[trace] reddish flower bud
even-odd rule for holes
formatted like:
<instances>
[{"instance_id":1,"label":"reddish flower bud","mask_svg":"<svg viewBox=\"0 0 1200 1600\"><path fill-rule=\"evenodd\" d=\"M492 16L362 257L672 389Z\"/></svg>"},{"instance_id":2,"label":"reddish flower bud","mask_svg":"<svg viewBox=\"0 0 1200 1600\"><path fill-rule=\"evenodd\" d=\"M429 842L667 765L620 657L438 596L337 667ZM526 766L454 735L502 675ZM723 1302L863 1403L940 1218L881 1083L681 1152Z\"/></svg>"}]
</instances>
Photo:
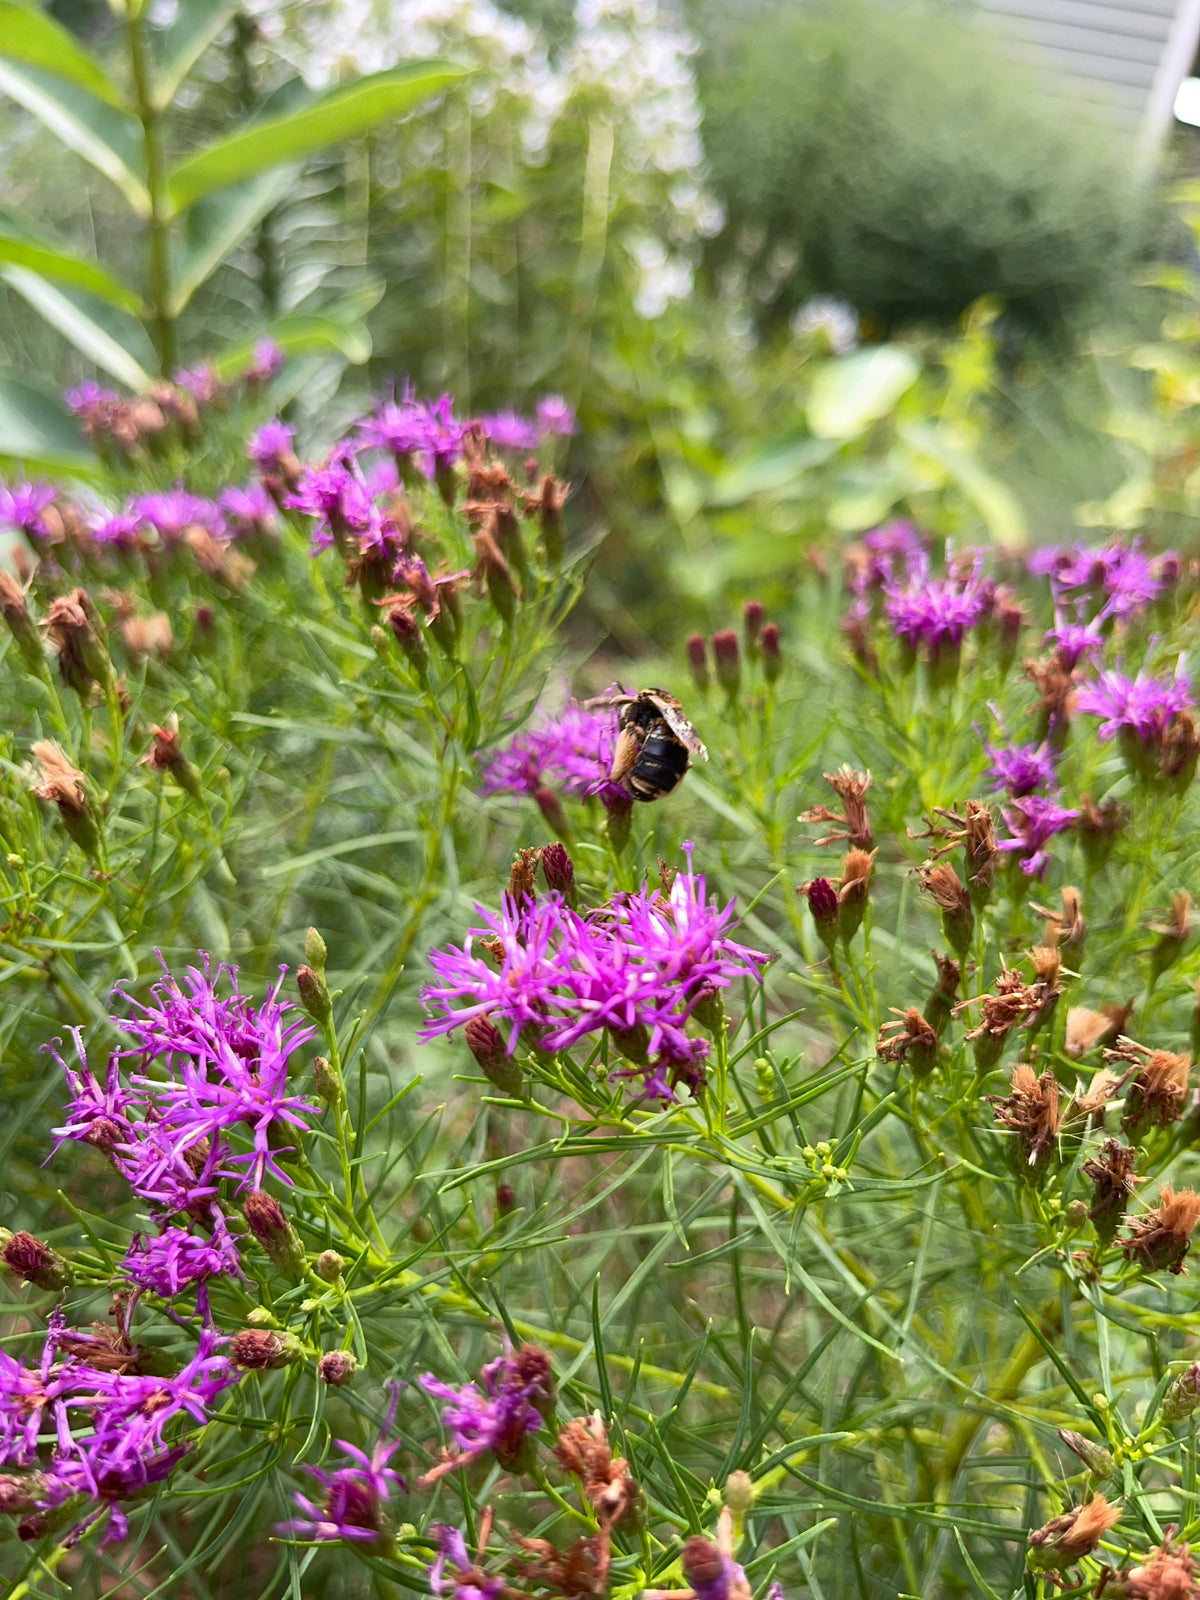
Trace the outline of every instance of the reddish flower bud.
<instances>
[{"instance_id":1,"label":"reddish flower bud","mask_svg":"<svg viewBox=\"0 0 1200 1600\"><path fill-rule=\"evenodd\" d=\"M716 667L717 680L729 696L736 695L740 686L741 676L740 653L737 635L733 630L724 630L713 635L712 644Z\"/></svg>"},{"instance_id":2,"label":"reddish flower bud","mask_svg":"<svg viewBox=\"0 0 1200 1600\"><path fill-rule=\"evenodd\" d=\"M229 1348L230 1357L234 1364L247 1370L274 1370L294 1363L302 1353L301 1343L293 1334L261 1328L248 1328L234 1335Z\"/></svg>"},{"instance_id":3,"label":"reddish flower bud","mask_svg":"<svg viewBox=\"0 0 1200 1600\"><path fill-rule=\"evenodd\" d=\"M520 1097L523 1086L523 1077L520 1066L513 1057L507 1053L502 1035L492 1022L483 1014L467 1020L463 1030L465 1039L484 1075L500 1092L513 1098Z\"/></svg>"},{"instance_id":4,"label":"reddish flower bud","mask_svg":"<svg viewBox=\"0 0 1200 1600\"><path fill-rule=\"evenodd\" d=\"M516 1207L517 1201L516 1190L508 1183L499 1183L496 1188L496 1206L497 1216L501 1218L508 1216Z\"/></svg>"},{"instance_id":5,"label":"reddish flower bud","mask_svg":"<svg viewBox=\"0 0 1200 1600\"><path fill-rule=\"evenodd\" d=\"M798 892L806 894L810 910L819 936L831 953L837 943L839 907L837 890L827 878L819 877L802 886Z\"/></svg>"},{"instance_id":6,"label":"reddish flower bud","mask_svg":"<svg viewBox=\"0 0 1200 1600\"><path fill-rule=\"evenodd\" d=\"M781 648L779 627L774 621L765 625L762 631L760 643L764 677L768 683L775 683L781 675L783 663Z\"/></svg>"},{"instance_id":7,"label":"reddish flower bud","mask_svg":"<svg viewBox=\"0 0 1200 1600\"><path fill-rule=\"evenodd\" d=\"M313 1063L313 1076L314 1086L319 1097L328 1105L336 1105L343 1095L343 1084L339 1073L325 1057L317 1056Z\"/></svg>"},{"instance_id":8,"label":"reddish flower bud","mask_svg":"<svg viewBox=\"0 0 1200 1600\"><path fill-rule=\"evenodd\" d=\"M548 889L561 895L573 905L575 896L575 874L572 858L562 843L556 843L542 847L539 853L540 864Z\"/></svg>"},{"instance_id":9,"label":"reddish flower bud","mask_svg":"<svg viewBox=\"0 0 1200 1600\"><path fill-rule=\"evenodd\" d=\"M309 1015L323 1027L328 1025L332 1015L332 1007L329 992L323 977L311 967L302 964L297 971L297 985L302 1005Z\"/></svg>"},{"instance_id":10,"label":"reddish flower bud","mask_svg":"<svg viewBox=\"0 0 1200 1600\"><path fill-rule=\"evenodd\" d=\"M560 799L554 791L544 786L539 786L534 793L534 798L544 818L552 831L562 839L570 839L570 827Z\"/></svg>"},{"instance_id":11,"label":"reddish flower bud","mask_svg":"<svg viewBox=\"0 0 1200 1600\"><path fill-rule=\"evenodd\" d=\"M243 1211L248 1225L268 1256L277 1267L297 1275L303 1272L305 1258L303 1248L290 1222L278 1201L264 1191L256 1190L247 1195L243 1205Z\"/></svg>"},{"instance_id":12,"label":"reddish flower bud","mask_svg":"<svg viewBox=\"0 0 1200 1600\"><path fill-rule=\"evenodd\" d=\"M756 659L759 653L760 637L764 623L765 609L761 601L751 600L743 607L743 631L747 652L751 659Z\"/></svg>"},{"instance_id":13,"label":"reddish flower bud","mask_svg":"<svg viewBox=\"0 0 1200 1600\"><path fill-rule=\"evenodd\" d=\"M0 1254L6 1267L18 1278L46 1290L60 1289L71 1281L71 1271L68 1261L49 1246L28 1232L19 1231L4 1238Z\"/></svg>"},{"instance_id":14,"label":"reddish flower bud","mask_svg":"<svg viewBox=\"0 0 1200 1600\"><path fill-rule=\"evenodd\" d=\"M703 635L697 633L690 636L687 642L687 654L689 670L696 686L701 692L707 692L710 682L707 655L707 646Z\"/></svg>"},{"instance_id":15,"label":"reddish flower bud","mask_svg":"<svg viewBox=\"0 0 1200 1600\"><path fill-rule=\"evenodd\" d=\"M322 1381L330 1386L341 1387L349 1382L358 1368L358 1361L350 1351L334 1350L324 1353L318 1363L318 1374Z\"/></svg>"},{"instance_id":16,"label":"reddish flower bud","mask_svg":"<svg viewBox=\"0 0 1200 1600\"><path fill-rule=\"evenodd\" d=\"M344 1258L336 1250L326 1249L319 1254L315 1263L315 1270L318 1277L327 1282L336 1282L343 1272L346 1263Z\"/></svg>"}]
</instances>

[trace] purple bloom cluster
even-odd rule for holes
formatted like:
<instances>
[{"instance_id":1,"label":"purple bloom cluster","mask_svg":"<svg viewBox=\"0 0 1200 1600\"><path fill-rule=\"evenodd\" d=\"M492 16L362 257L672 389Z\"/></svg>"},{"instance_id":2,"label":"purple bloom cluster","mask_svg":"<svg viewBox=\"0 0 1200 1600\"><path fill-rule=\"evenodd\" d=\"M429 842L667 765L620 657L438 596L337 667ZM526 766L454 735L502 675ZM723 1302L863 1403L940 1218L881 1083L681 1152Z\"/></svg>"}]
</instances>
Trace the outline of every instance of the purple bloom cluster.
<instances>
[{"instance_id":1,"label":"purple bloom cluster","mask_svg":"<svg viewBox=\"0 0 1200 1600\"><path fill-rule=\"evenodd\" d=\"M1147 676L1144 669L1133 679L1116 670L1100 671L1095 680L1081 684L1076 705L1082 713L1103 718L1097 735L1103 742L1124 734L1132 735L1146 745L1161 743L1164 734L1176 715L1192 708L1194 703L1188 682L1183 672L1184 662L1181 656L1174 677L1160 679Z\"/></svg>"},{"instance_id":2,"label":"purple bloom cluster","mask_svg":"<svg viewBox=\"0 0 1200 1600\"><path fill-rule=\"evenodd\" d=\"M341 1540L363 1544L379 1542L387 1533L385 1509L393 1483L406 1487L400 1474L387 1464L401 1444L399 1438L384 1442L393 1427L398 1400L398 1385L392 1385L390 1402L378 1442L370 1455L344 1440L333 1441L347 1462L331 1471L306 1465L302 1469L316 1480L325 1491L324 1503L319 1506L298 1491L294 1498L305 1516L280 1526L278 1532L310 1540L327 1541Z\"/></svg>"},{"instance_id":3,"label":"purple bloom cluster","mask_svg":"<svg viewBox=\"0 0 1200 1600\"><path fill-rule=\"evenodd\" d=\"M738 977L760 978L770 958L729 938L736 908L710 901L704 876L693 872L689 853L688 870L677 873L668 895L646 884L594 912L574 912L557 892L517 905L507 896L498 915L477 907L484 924L469 931L463 946L433 951L429 958L437 978L422 991L427 1007L439 1014L421 1030L423 1040L449 1033L475 1018L486 1017L500 1030L511 1056L524 1029L527 1043L546 1051L564 1050L606 1029L643 1081L645 1098L671 1099L679 1081L699 1088L709 1045L687 1033L686 1025L697 1009Z\"/></svg>"},{"instance_id":4,"label":"purple bloom cluster","mask_svg":"<svg viewBox=\"0 0 1200 1600\"><path fill-rule=\"evenodd\" d=\"M928 571L926 546L914 525L906 520L893 520L864 534L860 543L867 556L853 570L850 585L853 593L861 599L869 591L899 580L901 574L923 574Z\"/></svg>"},{"instance_id":5,"label":"purple bloom cluster","mask_svg":"<svg viewBox=\"0 0 1200 1600\"><path fill-rule=\"evenodd\" d=\"M282 460L293 454L294 431L289 425L277 418L264 423L251 437L247 445L247 457L258 466L277 468Z\"/></svg>"},{"instance_id":6,"label":"purple bloom cluster","mask_svg":"<svg viewBox=\"0 0 1200 1600\"><path fill-rule=\"evenodd\" d=\"M487 759L483 768L480 794L509 793L533 797L540 788L553 787L581 800L597 794L603 798L629 799L623 787L608 782L618 735L617 713L609 707L591 710L571 704L563 713L521 733Z\"/></svg>"},{"instance_id":7,"label":"purple bloom cluster","mask_svg":"<svg viewBox=\"0 0 1200 1600\"><path fill-rule=\"evenodd\" d=\"M225 539L228 532L220 507L212 501L193 494L179 485L172 490L144 495L132 499L127 511L155 532L164 546L170 547L182 541L191 527L198 527L215 539Z\"/></svg>"},{"instance_id":8,"label":"purple bloom cluster","mask_svg":"<svg viewBox=\"0 0 1200 1600\"><path fill-rule=\"evenodd\" d=\"M452 396L445 394L432 401L419 400L406 382L400 398L379 402L374 413L359 424L359 440L362 447L387 451L399 462L415 461L426 478L432 480L442 471L449 470L457 463L469 425L454 417Z\"/></svg>"},{"instance_id":9,"label":"purple bloom cluster","mask_svg":"<svg viewBox=\"0 0 1200 1600\"><path fill-rule=\"evenodd\" d=\"M481 1575L471 1560L461 1531L446 1524L433 1524L430 1531L438 1538L438 1553L429 1569L429 1587L434 1594L440 1596L452 1589L457 1600L497 1600L506 1587L502 1578Z\"/></svg>"},{"instance_id":10,"label":"purple bloom cluster","mask_svg":"<svg viewBox=\"0 0 1200 1600\"><path fill-rule=\"evenodd\" d=\"M535 448L543 436L542 428L537 423L513 410L507 410L496 413L486 414L478 420L490 443L498 449L521 451Z\"/></svg>"},{"instance_id":11,"label":"purple bloom cluster","mask_svg":"<svg viewBox=\"0 0 1200 1600\"><path fill-rule=\"evenodd\" d=\"M54 500L57 490L49 484L26 482L7 487L0 481L0 522L23 534L34 544L51 537L51 531L42 515Z\"/></svg>"},{"instance_id":12,"label":"purple bloom cluster","mask_svg":"<svg viewBox=\"0 0 1200 1600\"><path fill-rule=\"evenodd\" d=\"M240 1262L234 1242L223 1230L210 1242L177 1227L167 1227L157 1236L136 1235L122 1265L123 1274L139 1288L148 1290L165 1298L173 1298L194 1285L203 1293L203 1285L214 1276L241 1276Z\"/></svg>"},{"instance_id":13,"label":"purple bloom cluster","mask_svg":"<svg viewBox=\"0 0 1200 1600\"><path fill-rule=\"evenodd\" d=\"M967 631L982 622L991 612L994 590L991 580L982 577L980 556L976 556L970 568L963 571L948 559L945 574L933 577L924 550L909 559L905 579L890 577L883 581L884 611L892 627L914 653L923 647L935 661L944 649L958 650Z\"/></svg>"},{"instance_id":14,"label":"purple bloom cluster","mask_svg":"<svg viewBox=\"0 0 1200 1600\"><path fill-rule=\"evenodd\" d=\"M1077 810L1064 807L1052 800L1036 794L1027 794L1000 808L1011 837L999 841L999 850L1006 852L1016 852L1023 872L1030 876L1042 877L1049 862L1046 846L1052 838L1069 828L1079 816Z\"/></svg>"},{"instance_id":15,"label":"purple bloom cluster","mask_svg":"<svg viewBox=\"0 0 1200 1600\"><path fill-rule=\"evenodd\" d=\"M73 1138L104 1150L134 1190L162 1217L181 1211L210 1224L215 1252L228 1264L232 1250L216 1200L221 1179L234 1179L241 1190L258 1189L267 1170L288 1183L276 1160L285 1127L305 1129L318 1108L306 1098L288 1092L289 1059L313 1034L294 1007L278 999L283 975L265 1002L257 1006L238 990L235 969L223 966L213 975L206 955L201 969L188 968L183 989L168 972L147 1003L131 1001L135 1015L113 1018L132 1046L112 1056L103 1086L89 1067L78 1030L73 1030L78 1064L71 1064L50 1046L73 1090L63 1126L55 1130L57 1142ZM153 1270L164 1265L169 1245L155 1246ZM142 1070L123 1078L121 1066L134 1057ZM153 1065L166 1070L166 1077L150 1072ZM237 1148L249 1139L250 1150Z\"/></svg>"},{"instance_id":16,"label":"purple bloom cluster","mask_svg":"<svg viewBox=\"0 0 1200 1600\"><path fill-rule=\"evenodd\" d=\"M418 1380L427 1393L446 1402L440 1418L454 1440L454 1451L420 1480L424 1487L449 1471L490 1453L503 1468L513 1471L519 1464L525 1451L527 1436L541 1428L544 1414L553 1400L553 1381L544 1352L526 1345L519 1352L506 1354L482 1367L479 1384L448 1385L429 1373Z\"/></svg>"},{"instance_id":17,"label":"purple bloom cluster","mask_svg":"<svg viewBox=\"0 0 1200 1600\"><path fill-rule=\"evenodd\" d=\"M74 1528L75 1537L108 1511L107 1541L123 1538L128 1528L120 1503L167 1476L190 1449L188 1441L178 1439L175 1423L204 1424L217 1397L240 1378L226 1356L217 1353L218 1335L210 1327L202 1331L192 1359L171 1378L93 1364L72 1353L59 1359L67 1335L60 1312L52 1315L38 1370L27 1369L5 1352L0 1352L0 1465L32 1470L29 1482L36 1505L49 1512L80 1495L93 1502ZM72 1345L87 1344L72 1334Z\"/></svg>"},{"instance_id":18,"label":"purple bloom cluster","mask_svg":"<svg viewBox=\"0 0 1200 1600\"><path fill-rule=\"evenodd\" d=\"M1012 797L1019 798L1030 794L1039 789L1053 787L1057 781L1054 752L1046 745L1020 744L1009 746L997 746L989 743L985 747L991 763L989 773L998 788L1006 789Z\"/></svg>"},{"instance_id":19,"label":"purple bloom cluster","mask_svg":"<svg viewBox=\"0 0 1200 1600\"><path fill-rule=\"evenodd\" d=\"M1026 563L1031 574L1048 576L1057 596L1091 592L1103 598L1099 618L1126 619L1142 611L1154 601L1164 589L1168 576L1177 564L1177 558L1170 552L1158 558L1148 556L1138 539L1129 544L1114 543L1107 547L1095 548L1080 544L1044 548L1033 553Z\"/></svg>"}]
</instances>

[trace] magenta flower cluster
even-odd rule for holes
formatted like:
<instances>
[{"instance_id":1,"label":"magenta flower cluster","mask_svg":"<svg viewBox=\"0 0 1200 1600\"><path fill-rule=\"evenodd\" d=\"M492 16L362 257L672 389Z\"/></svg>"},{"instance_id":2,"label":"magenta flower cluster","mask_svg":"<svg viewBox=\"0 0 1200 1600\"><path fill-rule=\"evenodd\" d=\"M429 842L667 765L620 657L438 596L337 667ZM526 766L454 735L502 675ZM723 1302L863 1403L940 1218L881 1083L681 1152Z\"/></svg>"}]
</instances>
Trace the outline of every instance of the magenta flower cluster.
<instances>
[{"instance_id":1,"label":"magenta flower cluster","mask_svg":"<svg viewBox=\"0 0 1200 1600\"><path fill-rule=\"evenodd\" d=\"M476 1018L487 1018L499 1031L511 1056L520 1041L548 1052L566 1050L607 1030L643 1081L642 1092L646 1098L670 1099L679 1081L698 1089L709 1046L686 1031L695 1010L739 977L760 980L770 958L730 938L736 913L732 902L722 907L709 897L704 876L693 871L689 853L688 870L677 873L668 894L646 884L594 911L576 912L556 892L517 904L507 896L498 914L477 907L483 924L469 931L463 945L431 952L435 977L422 993L433 1019L421 1031L426 1040L451 1032Z\"/></svg>"},{"instance_id":2,"label":"magenta flower cluster","mask_svg":"<svg viewBox=\"0 0 1200 1600\"><path fill-rule=\"evenodd\" d=\"M79 1030L73 1030L76 1061L63 1058L56 1044L48 1047L65 1072L71 1091L63 1125L55 1130L56 1148L71 1139L100 1148L164 1227L157 1238L138 1240L125 1263L131 1282L160 1294L176 1294L215 1275L237 1271L237 1256L218 1201L222 1179L244 1190L260 1188L265 1172L290 1182L277 1160L285 1148L286 1129L305 1130L319 1107L288 1089L290 1058L314 1033L295 1007L278 997L284 974L261 1006L239 991L236 970L222 965L214 973L205 954L201 967L187 969L182 987L167 970L147 1002L129 1000L129 1013L113 1018L127 1043L111 1057L103 1084L89 1066ZM205 1225L211 1237L201 1241L173 1223L178 1214Z\"/></svg>"},{"instance_id":3,"label":"magenta flower cluster","mask_svg":"<svg viewBox=\"0 0 1200 1600\"><path fill-rule=\"evenodd\" d=\"M427 1372L417 1380L429 1395L446 1401L440 1419L453 1438L454 1453L422 1481L431 1483L447 1469L464 1466L486 1454L494 1455L501 1465L511 1467L519 1458L526 1436L541 1429L543 1418L540 1408L551 1398L545 1387L545 1375L541 1370L528 1371L509 1353L482 1367L479 1384L448 1385Z\"/></svg>"},{"instance_id":4,"label":"magenta flower cluster","mask_svg":"<svg viewBox=\"0 0 1200 1600\"><path fill-rule=\"evenodd\" d=\"M386 1439L394 1424L400 1386L391 1383L389 1405L377 1443L369 1455L345 1439L332 1441L345 1460L332 1470L306 1465L302 1469L319 1483L325 1492L321 1506L297 1491L295 1499L304 1516L279 1526L277 1532L297 1538L321 1542L344 1541L363 1544L377 1542L386 1531L385 1510L393 1485L406 1487L403 1477L388 1464L400 1445L400 1439Z\"/></svg>"},{"instance_id":5,"label":"magenta flower cluster","mask_svg":"<svg viewBox=\"0 0 1200 1600\"><path fill-rule=\"evenodd\" d=\"M968 566L954 560L948 546L945 571L938 576L933 573L924 547L907 554L907 569L903 577L892 575L883 580L884 612L895 633L915 652L923 649L936 661L944 650L958 650L967 632L980 624L991 613L996 586L982 574L982 560L977 554Z\"/></svg>"},{"instance_id":6,"label":"magenta flower cluster","mask_svg":"<svg viewBox=\"0 0 1200 1600\"><path fill-rule=\"evenodd\" d=\"M589 709L572 703L559 717L545 718L490 755L483 763L480 793L485 796L504 793L533 797L541 788L550 788L580 800L599 795L601 799L629 800L625 789L609 781L618 733L617 713L611 708Z\"/></svg>"},{"instance_id":7,"label":"magenta flower cluster","mask_svg":"<svg viewBox=\"0 0 1200 1600\"><path fill-rule=\"evenodd\" d=\"M22 1476L8 1481L23 1489L33 1507L50 1515L81 1497L84 1503L74 1516L73 1538L108 1513L105 1542L124 1538L128 1527L121 1503L169 1475L193 1446L179 1437L180 1427L204 1424L217 1397L239 1380L239 1373L217 1349L221 1339L211 1327L202 1330L191 1358L171 1377L152 1375L95 1364L72 1352L87 1347L87 1336L70 1334L71 1353L62 1354L67 1332L61 1311L52 1314L39 1366L31 1370L0 1349L0 1465L21 1469Z\"/></svg>"}]
</instances>

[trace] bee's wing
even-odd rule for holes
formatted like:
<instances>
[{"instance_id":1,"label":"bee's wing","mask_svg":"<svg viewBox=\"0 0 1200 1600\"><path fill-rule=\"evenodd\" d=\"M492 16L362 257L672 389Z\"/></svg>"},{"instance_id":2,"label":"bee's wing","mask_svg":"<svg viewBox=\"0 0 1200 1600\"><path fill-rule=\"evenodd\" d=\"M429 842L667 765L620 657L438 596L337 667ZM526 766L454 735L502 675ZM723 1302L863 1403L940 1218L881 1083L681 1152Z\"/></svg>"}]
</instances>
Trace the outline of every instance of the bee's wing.
<instances>
[{"instance_id":1,"label":"bee's wing","mask_svg":"<svg viewBox=\"0 0 1200 1600\"><path fill-rule=\"evenodd\" d=\"M619 734L616 743L611 768L608 776L611 783L621 783L634 766L640 749L640 742L634 729L624 729Z\"/></svg>"},{"instance_id":2,"label":"bee's wing","mask_svg":"<svg viewBox=\"0 0 1200 1600\"><path fill-rule=\"evenodd\" d=\"M690 753L707 762L708 756L707 750L691 724L678 707L660 700L655 701L671 731Z\"/></svg>"},{"instance_id":3,"label":"bee's wing","mask_svg":"<svg viewBox=\"0 0 1200 1600\"><path fill-rule=\"evenodd\" d=\"M583 703L584 709L593 710L604 708L615 708L632 702L636 697L628 694L618 682L613 682L603 695L591 698Z\"/></svg>"}]
</instances>

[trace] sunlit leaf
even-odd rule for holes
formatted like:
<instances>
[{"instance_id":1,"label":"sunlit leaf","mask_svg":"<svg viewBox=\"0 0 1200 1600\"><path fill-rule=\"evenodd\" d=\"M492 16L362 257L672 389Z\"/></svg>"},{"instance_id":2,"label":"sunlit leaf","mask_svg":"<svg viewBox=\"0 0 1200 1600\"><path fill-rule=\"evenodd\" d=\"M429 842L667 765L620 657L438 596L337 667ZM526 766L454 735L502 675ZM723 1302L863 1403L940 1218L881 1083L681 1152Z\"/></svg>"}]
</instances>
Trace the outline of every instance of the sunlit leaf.
<instances>
[{"instance_id":1,"label":"sunlit leaf","mask_svg":"<svg viewBox=\"0 0 1200 1600\"><path fill-rule=\"evenodd\" d=\"M150 214L150 198L145 184L139 128L134 121L90 95L44 71L0 59L0 93L5 93L37 117L63 144L82 157L118 187L133 210L143 217Z\"/></svg>"},{"instance_id":2,"label":"sunlit leaf","mask_svg":"<svg viewBox=\"0 0 1200 1600\"><path fill-rule=\"evenodd\" d=\"M0 0L0 56L27 66L42 69L68 80L98 99L118 109L126 108L126 98L91 55L81 47L73 35L43 11L33 6L8 0Z\"/></svg>"},{"instance_id":3,"label":"sunlit leaf","mask_svg":"<svg viewBox=\"0 0 1200 1600\"><path fill-rule=\"evenodd\" d=\"M363 364L370 358L372 347L370 336L363 324L356 322L343 322L333 317L311 314L297 314L277 319L264 330L288 356L294 356L331 351L341 354L352 364ZM214 364L221 377L233 376L244 369L250 361L255 344L262 333L256 332L255 338L243 341L220 355Z\"/></svg>"},{"instance_id":4,"label":"sunlit leaf","mask_svg":"<svg viewBox=\"0 0 1200 1600\"><path fill-rule=\"evenodd\" d=\"M908 351L893 345L881 345L862 349L828 363L817 373L806 406L806 420L813 433L823 439L849 439L861 434L874 422L890 413L902 395L915 383L921 369L917 358Z\"/></svg>"},{"instance_id":5,"label":"sunlit leaf","mask_svg":"<svg viewBox=\"0 0 1200 1600\"><path fill-rule=\"evenodd\" d=\"M273 169L233 188L199 201L187 213L184 245L179 252L172 285L171 310L176 316L182 311L198 288L222 263L250 231L293 188L299 168L293 165Z\"/></svg>"},{"instance_id":6,"label":"sunlit leaf","mask_svg":"<svg viewBox=\"0 0 1200 1600\"><path fill-rule=\"evenodd\" d=\"M175 19L155 40L155 65L152 100L160 111L170 105L179 86L206 48L215 40L237 8L236 0L178 0Z\"/></svg>"},{"instance_id":7,"label":"sunlit leaf","mask_svg":"<svg viewBox=\"0 0 1200 1600\"><path fill-rule=\"evenodd\" d=\"M89 473L97 469L96 459L87 448L76 420L58 398L25 381L8 374L0 374L0 457L24 462L26 466L49 470Z\"/></svg>"},{"instance_id":8,"label":"sunlit leaf","mask_svg":"<svg viewBox=\"0 0 1200 1600\"><path fill-rule=\"evenodd\" d=\"M148 387L151 381L149 374L114 331L102 324L100 307L94 312L87 310L67 293L24 266L0 266L0 276L73 345L97 365L131 389L138 390ZM144 331L134 323L119 330L129 343L140 334L140 343L146 343Z\"/></svg>"},{"instance_id":9,"label":"sunlit leaf","mask_svg":"<svg viewBox=\"0 0 1200 1600\"><path fill-rule=\"evenodd\" d=\"M1029 533L1027 520L1020 502L1008 487L981 465L947 426L920 422L904 423L898 430L900 437L914 449L931 457L943 467L961 491L974 505L993 539L1004 548L1019 550L1028 543Z\"/></svg>"},{"instance_id":10,"label":"sunlit leaf","mask_svg":"<svg viewBox=\"0 0 1200 1600\"><path fill-rule=\"evenodd\" d=\"M261 121L187 158L170 174L167 187L173 209L179 212L209 192L239 183L279 164L302 159L322 148L367 131L380 122L400 114L460 79L467 70L444 61L417 62L330 91L302 110Z\"/></svg>"},{"instance_id":11,"label":"sunlit leaf","mask_svg":"<svg viewBox=\"0 0 1200 1600\"><path fill-rule=\"evenodd\" d=\"M92 294L123 310L136 314L141 313L140 297L98 264L29 240L7 236L0 231L0 263L27 268L45 278L50 278Z\"/></svg>"}]
</instances>

